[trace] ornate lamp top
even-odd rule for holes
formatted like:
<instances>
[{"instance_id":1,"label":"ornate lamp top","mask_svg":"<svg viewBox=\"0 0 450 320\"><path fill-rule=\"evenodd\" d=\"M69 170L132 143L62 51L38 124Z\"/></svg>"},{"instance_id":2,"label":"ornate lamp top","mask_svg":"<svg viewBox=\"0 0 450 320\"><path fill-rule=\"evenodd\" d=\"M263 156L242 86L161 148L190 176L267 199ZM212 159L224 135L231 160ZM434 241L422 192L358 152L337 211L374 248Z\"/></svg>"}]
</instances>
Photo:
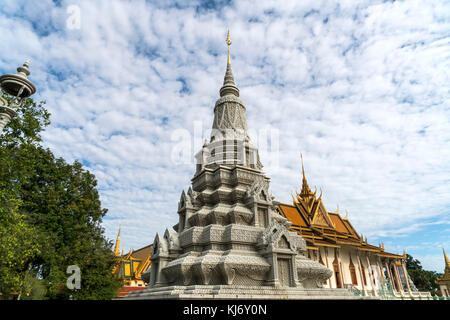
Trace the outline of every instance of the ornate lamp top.
<instances>
[{"instance_id":1,"label":"ornate lamp top","mask_svg":"<svg viewBox=\"0 0 450 320\"><path fill-rule=\"evenodd\" d=\"M23 65L17 68L17 74L5 74L0 77L0 85L3 91L15 97L20 98L25 98L30 96L36 92L36 89L34 85L27 77L30 73L29 68L28 70L30 60L28 58Z\"/></svg>"},{"instance_id":2,"label":"ornate lamp top","mask_svg":"<svg viewBox=\"0 0 450 320\"><path fill-rule=\"evenodd\" d=\"M28 59L24 62L23 66L17 68L18 74L24 76L26 78L29 74L30 76L30 72L28 68L29 67L30 59Z\"/></svg>"}]
</instances>

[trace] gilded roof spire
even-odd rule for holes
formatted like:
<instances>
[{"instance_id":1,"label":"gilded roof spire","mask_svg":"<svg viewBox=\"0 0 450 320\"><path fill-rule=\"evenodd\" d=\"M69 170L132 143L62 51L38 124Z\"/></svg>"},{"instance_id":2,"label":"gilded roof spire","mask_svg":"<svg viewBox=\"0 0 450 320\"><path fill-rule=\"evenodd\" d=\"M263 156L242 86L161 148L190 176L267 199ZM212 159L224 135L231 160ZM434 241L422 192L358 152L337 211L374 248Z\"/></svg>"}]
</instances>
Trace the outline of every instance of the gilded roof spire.
<instances>
[{"instance_id":1,"label":"gilded roof spire","mask_svg":"<svg viewBox=\"0 0 450 320\"><path fill-rule=\"evenodd\" d=\"M301 197L312 195L312 192L308 185L305 174L304 166L303 161L302 153L301 153L302 171L303 176L301 193L300 194Z\"/></svg>"},{"instance_id":2,"label":"gilded roof spire","mask_svg":"<svg viewBox=\"0 0 450 320\"><path fill-rule=\"evenodd\" d=\"M120 234L121 226L119 226L119 229L115 245L114 252L115 256L119 256L120 254Z\"/></svg>"},{"instance_id":3,"label":"gilded roof spire","mask_svg":"<svg viewBox=\"0 0 450 320\"><path fill-rule=\"evenodd\" d=\"M444 258L445 260L445 264L447 268L450 268L450 261L446 254L445 250L444 249L443 247Z\"/></svg>"}]
</instances>

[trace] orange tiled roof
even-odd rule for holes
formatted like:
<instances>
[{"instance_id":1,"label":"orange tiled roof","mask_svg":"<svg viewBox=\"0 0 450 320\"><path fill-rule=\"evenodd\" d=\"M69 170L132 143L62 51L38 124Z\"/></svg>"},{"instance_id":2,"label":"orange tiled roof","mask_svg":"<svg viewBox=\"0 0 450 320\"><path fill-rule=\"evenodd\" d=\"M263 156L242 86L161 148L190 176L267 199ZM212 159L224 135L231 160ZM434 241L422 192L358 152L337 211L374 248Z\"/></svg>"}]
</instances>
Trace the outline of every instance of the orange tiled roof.
<instances>
[{"instance_id":1,"label":"orange tiled roof","mask_svg":"<svg viewBox=\"0 0 450 320\"><path fill-rule=\"evenodd\" d=\"M347 234L350 233L343 221L340 217L338 213L330 213L330 212L328 213L330 218L336 227L336 230L339 232Z\"/></svg>"},{"instance_id":2,"label":"orange tiled roof","mask_svg":"<svg viewBox=\"0 0 450 320\"><path fill-rule=\"evenodd\" d=\"M351 224L346 218L344 221L343 219L343 222L352 235L358 238L359 238L359 237L356 231Z\"/></svg>"},{"instance_id":3,"label":"orange tiled roof","mask_svg":"<svg viewBox=\"0 0 450 320\"><path fill-rule=\"evenodd\" d=\"M337 247L341 247L342 245L358 247L361 250L374 252L380 256L400 259L405 256L386 252L381 248L370 244L359 236L356 231L347 218L341 218L338 212L327 212L329 218L334 226L318 225L312 225L301 211L305 209L299 201L297 204L294 198L294 205L279 203L277 207L280 214L288 219L292 224L291 229L302 235L310 249L318 246ZM321 201L315 200L311 208L312 214L317 214L316 208L319 206ZM311 216L310 212L307 216Z\"/></svg>"},{"instance_id":4,"label":"orange tiled roof","mask_svg":"<svg viewBox=\"0 0 450 320\"><path fill-rule=\"evenodd\" d=\"M281 209L282 215L286 217L293 225L298 226L306 227L307 223L298 210L295 206L285 205L278 207Z\"/></svg>"}]
</instances>

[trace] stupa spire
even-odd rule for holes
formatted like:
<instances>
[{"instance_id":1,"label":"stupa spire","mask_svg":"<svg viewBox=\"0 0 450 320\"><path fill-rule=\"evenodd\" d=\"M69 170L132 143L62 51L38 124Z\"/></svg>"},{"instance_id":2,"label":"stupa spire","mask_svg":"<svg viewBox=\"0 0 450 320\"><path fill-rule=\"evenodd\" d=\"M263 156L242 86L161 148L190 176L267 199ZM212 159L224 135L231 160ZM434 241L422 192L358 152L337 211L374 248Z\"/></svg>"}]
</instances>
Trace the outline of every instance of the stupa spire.
<instances>
[{"instance_id":1,"label":"stupa spire","mask_svg":"<svg viewBox=\"0 0 450 320\"><path fill-rule=\"evenodd\" d=\"M230 36L230 32L228 28L226 43L228 47L227 67L222 88L220 90L220 96L231 95L229 94L239 97L239 90L236 85L234 79L231 68L230 47L230 46L232 42Z\"/></svg>"},{"instance_id":2,"label":"stupa spire","mask_svg":"<svg viewBox=\"0 0 450 320\"><path fill-rule=\"evenodd\" d=\"M232 42L230 37L230 33L228 28L227 34L227 38L226 41L228 48L228 57L227 64L229 65L231 64L230 53L230 46Z\"/></svg>"}]
</instances>

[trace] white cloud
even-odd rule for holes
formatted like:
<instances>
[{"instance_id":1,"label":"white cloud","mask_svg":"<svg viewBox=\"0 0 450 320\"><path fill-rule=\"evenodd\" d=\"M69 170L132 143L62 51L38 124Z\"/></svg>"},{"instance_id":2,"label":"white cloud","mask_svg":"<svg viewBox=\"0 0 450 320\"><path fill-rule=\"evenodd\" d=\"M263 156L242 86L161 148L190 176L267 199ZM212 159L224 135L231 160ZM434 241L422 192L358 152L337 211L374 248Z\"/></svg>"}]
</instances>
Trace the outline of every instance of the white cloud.
<instances>
[{"instance_id":1,"label":"white cloud","mask_svg":"<svg viewBox=\"0 0 450 320\"><path fill-rule=\"evenodd\" d=\"M413 236L427 219L448 219L450 203L449 174L450 170L449 79L448 4L437 1L380 2L326 1L278 2L262 1L251 4L242 1L212 9L196 8L194 4L164 2L153 4L143 1L120 2L102 1L80 1L81 30L66 29L67 8L72 2L63 0L59 7L49 0L25 5L17 1L5 1L0 11L0 51L7 53L0 58L0 71L9 72L31 56L31 79L39 89L34 99L45 99L52 116L52 124L44 134L45 142L56 154L69 160L83 160L98 179L102 203L109 211L104 224L108 237L114 238L120 222L122 226L122 243L126 248L143 246L152 241L154 235L177 222L176 208L181 190L187 188L194 171L194 165L173 163L170 157L175 142L170 138L175 129L186 129L193 134L195 121L201 121L204 130L211 128L214 104L223 80L226 60L225 31L230 26L233 43L231 47L233 72L246 106L249 127L254 131L270 125L280 130L279 167L265 166L274 195L281 201L291 202L290 193L301 184L299 153L303 153L309 184L323 188L325 204L333 211L338 203L342 212L347 209L353 225L360 231L375 239L400 235ZM262 157L263 164L271 162Z\"/></svg>"}]
</instances>

